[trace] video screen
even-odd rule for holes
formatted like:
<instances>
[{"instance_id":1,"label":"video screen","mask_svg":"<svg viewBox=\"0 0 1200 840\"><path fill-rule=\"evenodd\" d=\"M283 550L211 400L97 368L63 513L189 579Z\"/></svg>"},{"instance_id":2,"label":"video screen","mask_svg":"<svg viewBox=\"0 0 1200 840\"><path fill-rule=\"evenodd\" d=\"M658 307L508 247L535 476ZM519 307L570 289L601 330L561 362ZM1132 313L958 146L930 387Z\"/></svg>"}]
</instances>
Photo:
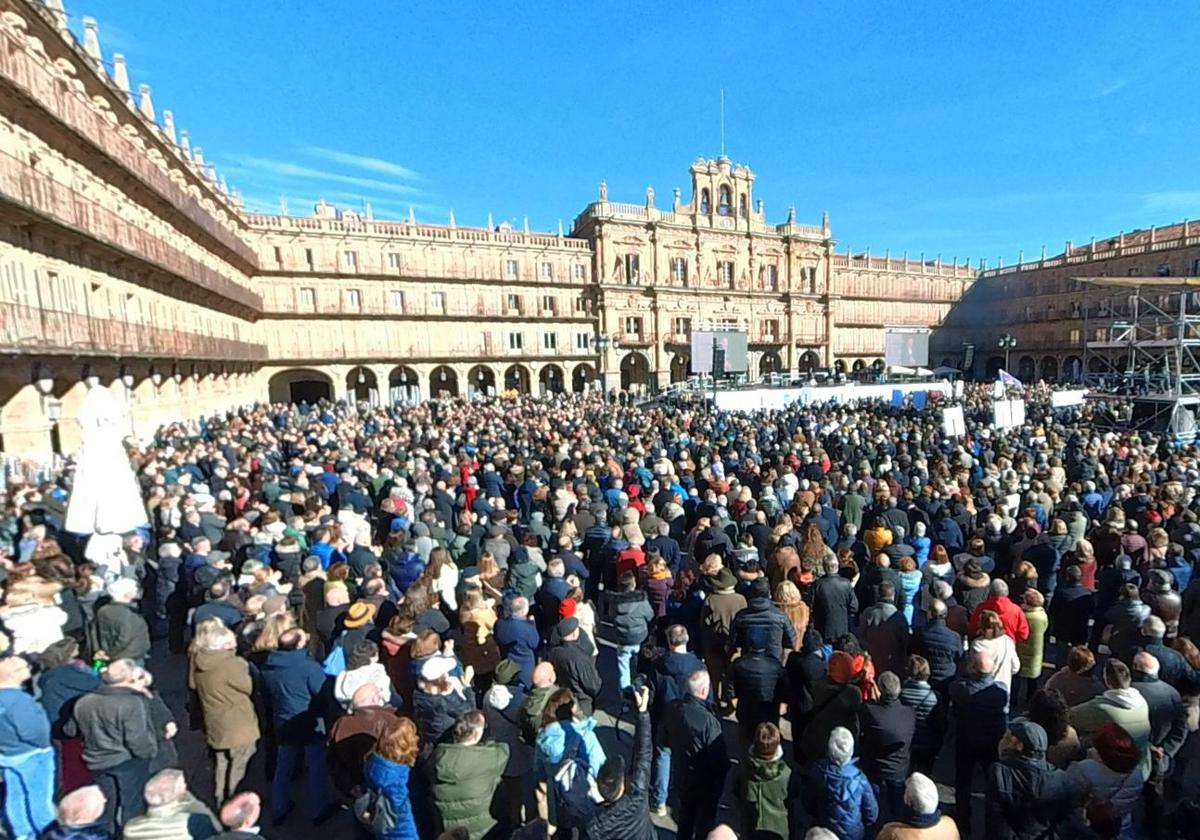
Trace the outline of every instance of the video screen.
<instances>
[{"instance_id":1,"label":"video screen","mask_svg":"<svg viewBox=\"0 0 1200 840\"><path fill-rule=\"evenodd\" d=\"M724 352L724 373L741 373L747 371L747 358L748 338L746 332L726 331L692 331L691 336L691 348L692 370L699 374L713 373L713 363L714 347Z\"/></svg>"},{"instance_id":2,"label":"video screen","mask_svg":"<svg viewBox=\"0 0 1200 840\"><path fill-rule=\"evenodd\" d=\"M929 332L890 331L885 332L885 361L888 366L924 366L928 365L929 345Z\"/></svg>"}]
</instances>

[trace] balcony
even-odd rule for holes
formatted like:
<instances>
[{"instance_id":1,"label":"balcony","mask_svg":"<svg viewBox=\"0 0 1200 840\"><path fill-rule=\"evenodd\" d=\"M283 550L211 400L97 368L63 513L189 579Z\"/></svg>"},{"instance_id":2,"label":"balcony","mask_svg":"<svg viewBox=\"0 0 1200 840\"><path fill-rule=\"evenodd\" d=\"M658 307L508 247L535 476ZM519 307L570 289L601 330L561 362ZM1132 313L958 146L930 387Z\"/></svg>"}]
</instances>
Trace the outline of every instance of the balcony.
<instances>
[{"instance_id":1,"label":"balcony","mask_svg":"<svg viewBox=\"0 0 1200 840\"><path fill-rule=\"evenodd\" d=\"M99 242L158 268L206 292L218 295L243 307L256 311L262 310L261 295L224 276L92 200L85 195L58 182L8 154L0 153L0 200L7 198L26 212L70 229L79 235Z\"/></svg>"},{"instance_id":2,"label":"balcony","mask_svg":"<svg viewBox=\"0 0 1200 840\"><path fill-rule=\"evenodd\" d=\"M268 358L265 345L240 340L205 335L108 318L103 318L55 310L42 310L29 306L4 302L0 310L0 351L25 354L34 353L156 358L201 359L224 361L259 362Z\"/></svg>"},{"instance_id":3,"label":"balcony","mask_svg":"<svg viewBox=\"0 0 1200 840\"><path fill-rule=\"evenodd\" d=\"M653 346L655 342L655 335L652 333L639 333L627 332L616 335L616 340L619 346L625 347L640 346Z\"/></svg>"}]
</instances>

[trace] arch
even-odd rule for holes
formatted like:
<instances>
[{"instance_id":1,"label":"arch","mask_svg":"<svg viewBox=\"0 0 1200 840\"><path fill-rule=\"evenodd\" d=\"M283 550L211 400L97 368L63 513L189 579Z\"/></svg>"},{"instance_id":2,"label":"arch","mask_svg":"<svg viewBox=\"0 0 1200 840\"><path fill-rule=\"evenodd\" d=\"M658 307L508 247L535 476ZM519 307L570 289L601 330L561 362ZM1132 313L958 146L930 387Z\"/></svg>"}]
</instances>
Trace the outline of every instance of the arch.
<instances>
[{"instance_id":1,"label":"arch","mask_svg":"<svg viewBox=\"0 0 1200 840\"><path fill-rule=\"evenodd\" d=\"M489 396L496 394L496 379L494 371L490 367L483 365L476 365L469 370L467 380L467 392L469 397Z\"/></svg>"},{"instance_id":2,"label":"arch","mask_svg":"<svg viewBox=\"0 0 1200 840\"><path fill-rule=\"evenodd\" d=\"M623 357L620 364L621 386L622 390L633 390L646 387L649 383L649 365L645 355L634 350Z\"/></svg>"},{"instance_id":3,"label":"arch","mask_svg":"<svg viewBox=\"0 0 1200 840\"><path fill-rule=\"evenodd\" d=\"M808 350L801 355L798 361L798 371L801 373L810 373L815 370L820 366L820 360L818 354L814 351Z\"/></svg>"},{"instance_id":4,"label":"arch","mask_svg":"<svg viewBox=\"0 0 1200 840\"><path fill-rule=\"evenodd\" d=\"M718 214L722 216L730 216L733 212L733 206L732 191L728 185L721 185L719 189L718 200Z\"/></svg>"},{"instance_id":5,"label":"arch","mask_svg":"<svg viewBox=\"0 0 1200 840\"><path fill-rule=\"evenodd\" d=\"M373 406L380 403L377 375L369 368L359 365L351 369L346 375L346 390L348 399L354 402L366 401Z\"/></svg>"},{"instance_id":6,"label":"arch","mask_svg":"<svg viewBox=\"0 0 1200 840\"><path fill-rule=\"evenodd\" d=\"M856 359L853 363L852 367L852 371L857 373L861 371L866 368L866 362L862 359Z\"/></svg>"},{"instance_id":7,"label":"arch","mask_svg":"<svg viewBox=\"0 0 1200 840\"><path fill-rule=\"evenodd\" d=\"M541 394L559 394L563 392L564 388L564 377L562 369L556 364L546 364L539 372L539 386Z\"/></svg>"},{"instance_id":8,"label":"arch","mask_svg":"<svg viewBox=\"0 0 1200 840\"><path fill-rule=\"evenodd\" d=\"M1101 373L1106 371L1109 367L1109 362L1103 357L1099 355L1091 355L1088 360L1087 369L1088 373Z\"/></svg>"},{"instance_id":9,"label":"arch","mask_svg":"<svg viewBox=\"0 0 1200 840\"><path fill-rule=\"evenodd\" d=\"M1130 366L1128 353L1119 357L1113 364L1116 371L1120 373L1124 373L1128 371Z\"/></svg>"},{"instance_id":10,"label":"arch","mask_svg":"<svg viewBox=\"0 0 1200 840\"><path fill-rule=\"evenodd\" d=\"M771 374L776 374L782 372L783 368L783 364L778 350L767 350L763 352L759 362L759 373L760 377L765 377Z\"/></svg>"},{"instance_id":11,"label":"arch","mask_svg":"<svg viewBox=\"0 0 1200 840\"><path fill-rule=\"evenodd\" d=\"M670 365L670 382L682 382L686 381L691 371L691 360L690 353L679 352L672 354Z\"/></svg>"},{"instance_id":12,"label":"arch","mask_svg":"<svg viewBox=\"0 0 1200 840\"><path fill-rule=\"evenodd\" d=\"M704 215L710 214L711 210L711 196L708 188L701 189L700 198L700 207L699 212Z\"/></svg>"},{"instance_id":13,"label":"arch","mask_svg":"<svg viewBox=\"0 0 1200 840\"><path fill-rule=\"evenodd\" d=\"M1074 383L1078 383L1082 381L1083 371L1083 366L1081 358L1077 355L1070 355L1063 360L1060 377L1063 381Z\"/></svg>"},{"instance_id":14,"label":"arch","mask_svg":"<svg viewBox=\"0 0 1200 840\"><path fill-rule=\"evenodd\" d=\"M1017 378L1024 382L1031 382L1036 378L1035 361L1032 356L1026 355L1021 357L1018 363Z\"/></svg>"},{"instance_id":15,"label":"arch","mask_svg":"<svg viewBox=\"0 0 1200 840\"><path fill-rule=\"evenodd\" d=\"M592 384L596 379L595 369L589 364L585 363L581 363L576 366L572 373L572 391L575 393L582 393L590 388Z\"/></svg>"},{"instance_id":16,"label":"arch","mask_svg":"<svg viewBox=\"0 0 1200 840\"><path fill-rule=\"evenodd\" d=\"M420 401L419 375L416 370L406 365L398 365L389 374L389 389L388 393L390 403L415 403Z\"/></svg>"},{"instance_id":17,"label":"arch","mask_svg":"<svg viewBox=\"0 0 1200 840\"><path fill-rule=\"evenodd\" d=\"M507 391L514 390L520 394L526 394L530 393L530 374L528 368L520 364L513 364L505 371L504 378L504 389Z\"/></svg>"},{"instance_id":18,"label":"arch","mask_svg":"<svg viewBox=\"0 0 1200 840\"><path fill-rule=\"evenodd\" d=\"M1039 375L1040 379L1050 382L1056 381L1058 377L1058 361L1052 356L1045 356L1041 361L1039 369Z\"/></svg>"},{"instance_id":19,"label":"arch","mask_svg":"<svg viewBox=\"0 0 1200 840\"><path fill-rule=\"evenodd\" d=\"M1004 368L1005 361L1003 356L992 356L988 358L985 369L987 381L993 380L997 378L1000 370Z\"/></svg>"},{"instance_id":20,"label":"arch","mask_svg":"<svg viewBox=\"0 0 1200 840\"><path fill-rule=\"evenodd\" d=\"M834 369L836 373L841 374L845 374L847 371L847 365L845 359L837 359L834 364Z\"/></svg>"},{"instance_id":21,"label":"arch","mask_svg":"<svg viewBox=\"0 0 1200 840\"><path fill-rule=\"evenodd\" d=\"M881 358L876 358L871 366L873 370L878 371L884 371L886 364L885 360Z\"/></svg>"},{"instance_id":22,"label":"arch","mask_svg":"<svg viewBox=\"0 0 1200 840\"><path fill-rule=\"evenodd\" d=\"M458 396L458 375L453 369L446 365L439 365L431 371L429 381L429 392L432 399L451 399Z\"/></svg>"},{"instance_id":23,"label":"arch","mask_svg":"<svg viewBox=\"0 0 1200 840\"><path fill-rule=\"evenodd\" d=\"M303 402L311 405L321 400L332 400L334 396L334 387L332 378L325 373L312 369L300 368L280 371L272 375L268 381L268 393L271 403L285 403L298 404Z\"/></svg>"}]
</instances>

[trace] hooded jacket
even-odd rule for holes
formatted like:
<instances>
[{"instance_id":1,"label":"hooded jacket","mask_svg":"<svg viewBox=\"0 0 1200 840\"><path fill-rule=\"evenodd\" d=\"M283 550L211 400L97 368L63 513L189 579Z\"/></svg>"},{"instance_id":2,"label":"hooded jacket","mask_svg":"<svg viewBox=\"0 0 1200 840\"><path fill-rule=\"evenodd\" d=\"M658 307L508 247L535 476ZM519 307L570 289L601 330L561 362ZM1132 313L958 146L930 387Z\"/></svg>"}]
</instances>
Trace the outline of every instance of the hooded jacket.
<instances>
[{"instance_id":1,"label":"hooded jacket","mask_svg":"<svg viewBox=\"0 0 1200 840\"><path fill-rule=\"evenodd\" d=\"M1050 827L1065 821L1070 807L1072 788L1066 773L1049 766L1040 752L1027 755L1019 754L1005 755L1002 760L992 764L987 771L987 787L988 828L998 838L1040 838L1055 835L1046 833Z\"/></svg>"},{"instance_id":2,"label":"hooded jacket","mask_svg":"<svg viewBox=\"0 0 1200 840\"><path fill-rule=\"evenodd\" d=\"M742 831L745 836L767 840L784 840L789 837L789 806L797 792L793 789L791 769L783 759L783 754L780 748L772 758L760 758L752 753L746 756L738 767L734 790L738 804Z\"/></svg>"},{"instance_id":3,"label":"hooded jacket","mask_svg":"<svg viewBox=\"0 0 1200 840\"><path fill-rule=\"evenodd\" d=\"M1070 721L1085 744L1106 723L1114 722L1128 733L1142 756L1139 766L1145 779L1150 775L1150 748L1151 728L1148 705L1145 699L1135 688L1110 689L1084 703L1070 709Z\"/></svg>"},{"instance_id":4,"label":"hooded jacket","mask_svg":"<svg viewBox=\"0 0 1200 840\"><path fill-rule=\"evenodd\" d=\"M509 747L502 743L491 742L472 745L440 744L434 748L429 765L430 771L433 803L439 815L442 828L445 832L460 827L468 830L470 838L484 838L499 822L500 812L494 798L509 757Z\"/></svg>"},{"instance_id":5,"label":"hooded jacket","mask_svg":"<svg viewBox=\"0 0 1200 840\"><path fill-rule=\"evenodd\" d=\"M199 698L203 715L205 736L209 747L215 750L223 750L250 745L257 741L260 736L253 698L254 688L248 663L232 650L201 650L196 653L192 661L192 681Z\"/></svg>"},{"instance_id":6,"label":"hooded jacket","mask_svg":"<svg viewBox=\"0 0 1200 840\"><path fill-rule=\"evenodd\" d=\"M613 615L614 640L620 645L641 645L649 635L649 625L654 619L654 612L644 590L633 591L612 593L609 598Z\"/></svg>"}]
</instances>

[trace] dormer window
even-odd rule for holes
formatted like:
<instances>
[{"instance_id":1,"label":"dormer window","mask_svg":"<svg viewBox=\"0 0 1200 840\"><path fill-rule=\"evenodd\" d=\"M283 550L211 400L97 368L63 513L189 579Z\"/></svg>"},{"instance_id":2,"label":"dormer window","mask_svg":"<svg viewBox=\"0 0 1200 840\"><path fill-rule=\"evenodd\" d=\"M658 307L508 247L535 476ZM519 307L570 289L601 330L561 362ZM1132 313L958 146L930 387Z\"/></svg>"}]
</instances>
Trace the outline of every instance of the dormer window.
<instances>
[{"instance_id":1,"label":"dormer window","mask_svg":"<svg viewBox=\"0 0 1200 840\"><path fill-rule=\"evenodd\" d=\"M732 195L728 186L721 186L719 193L718 215L727 216L732 215Z\"/></svg>"},{"instance_id":2,"label":"dormer window","mask_svg":"<svg viewBox=\"0 0 1200 840\"><path fill-rule=\"evenodd\" d=\"M702 189L700 196L700 213L704 215L710 214L711 210L711 203L710 194L708 189Z\"/></svg>"}]
</instances>

